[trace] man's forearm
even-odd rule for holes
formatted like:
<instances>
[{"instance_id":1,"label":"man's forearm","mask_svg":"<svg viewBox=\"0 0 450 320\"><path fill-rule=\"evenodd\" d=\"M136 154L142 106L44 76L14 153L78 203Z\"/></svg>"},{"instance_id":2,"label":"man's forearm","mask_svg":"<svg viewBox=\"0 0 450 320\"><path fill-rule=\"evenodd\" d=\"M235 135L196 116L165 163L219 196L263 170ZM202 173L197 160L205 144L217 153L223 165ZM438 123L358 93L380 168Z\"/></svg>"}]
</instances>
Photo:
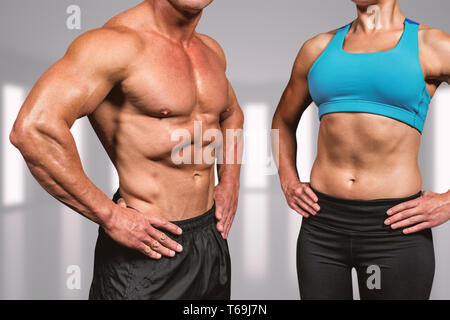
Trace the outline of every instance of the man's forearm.
<instances>
[{"instance_id":1,"label":"man's forearm","mask_svg":"<svg viewBox=\"0 0 450 320\"><path fill-rule=\"evenodd\" d=\"M243 145L243 117L242 112L239 108L234 114L222 122L221 127L223 139L223 149L222 160L218 165L218 173L219 183L226 182L234 183L239 187L240 172L242 159Z\"/></svg>"},{"instance_id":2,"label":"man's forearm","mask_svg":"<svg viewBox=\"0 0 450 320\"><path fill-rule=\"evenodd\" d=\"M61 121L39 127L30 125L26 128L17 124L11 133L11 141L21 152L32 174L43 188L54 197L74 210L91 220L101 225L105 225L112 214L114 203L99 189L89 179L83 170L80 158L72 135L69 128L65 122Z\"/></svg>"},{"instance_id":3,"label":"man's forearm","mask_svg":"<svg viewBox=\"0 0 450 320\"><path fill-rule=\"evenodd\" d=\"M228 183L233 184L239 187L240 183L240 165L231 165L219 164L218 167L218 175L219 183Z\"/></svg>"}]
</instances>

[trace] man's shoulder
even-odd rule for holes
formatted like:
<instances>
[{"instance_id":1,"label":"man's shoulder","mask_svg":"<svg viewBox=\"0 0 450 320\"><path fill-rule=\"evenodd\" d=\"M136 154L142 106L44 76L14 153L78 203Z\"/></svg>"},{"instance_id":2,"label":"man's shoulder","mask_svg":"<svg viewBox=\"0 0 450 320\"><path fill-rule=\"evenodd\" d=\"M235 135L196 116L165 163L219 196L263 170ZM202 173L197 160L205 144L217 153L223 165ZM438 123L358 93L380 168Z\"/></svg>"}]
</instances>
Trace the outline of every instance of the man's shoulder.
<instances>
[{"instance_id":1,"label":"man's shoulder","mask_svg":"<svg viewBox=\"0 0 450 320\"><path fill-rule=\"evenodd\" d=\"M62 60L66 62L70 65L75 65L81 68L87 68L96 73L108 76L112 79L120 79L125 76L130 65L137 61L143 45L139 37L135 35L132 31L122 28L101 27L101 28L91 30L84 33L75 39L71 44Z\"/></svg>"},{"instance_id":2,"label":"man's shoulder","mask_svg":"<svg viewBox=\"0 0 450 320\"><path fill-rule=\"evenodd\" d=\"M108 53L110 55L120 54L124 56L133 54L142 47L143 43L141 39L137 33L131 29L121 26L104 26L99 28L90 30L82 34L77 38L73 42L69 48L70 51L82 54L82 53L95 55L95 53L100 55Z\"/></svg>"},{"instance_id":3,"label":"man's shoulder","mask_svg":"<svg viewBox=\"0 0 450 320\"><path fill-rule=\"evenodd\" d=\"M226 59L225 54L223 49L220 45L216 40L209 36L204 34L196 33L196 37L203 42L204 45L206 46L216 54L222 63L226 64Z\"/></svg>"}]
</instances>

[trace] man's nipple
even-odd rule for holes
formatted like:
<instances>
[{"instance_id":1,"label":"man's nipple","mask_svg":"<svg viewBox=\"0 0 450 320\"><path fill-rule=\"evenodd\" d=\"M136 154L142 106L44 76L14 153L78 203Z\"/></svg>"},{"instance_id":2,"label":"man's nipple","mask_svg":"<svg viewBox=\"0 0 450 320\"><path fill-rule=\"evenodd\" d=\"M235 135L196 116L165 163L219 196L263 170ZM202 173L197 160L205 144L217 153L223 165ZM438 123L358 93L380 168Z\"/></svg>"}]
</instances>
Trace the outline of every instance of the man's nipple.
<instances>
[{"instance_id":1,"label":"man's nipple","mask_svg":"<svg viewBox=\"0 0 450 320\"><path fill-rule=\"evenodd\" d=\"M161 115L166 116L170 115L170 113L171 113L169 109L161 109L160 111Z\"/></svg>"}]
</instances>

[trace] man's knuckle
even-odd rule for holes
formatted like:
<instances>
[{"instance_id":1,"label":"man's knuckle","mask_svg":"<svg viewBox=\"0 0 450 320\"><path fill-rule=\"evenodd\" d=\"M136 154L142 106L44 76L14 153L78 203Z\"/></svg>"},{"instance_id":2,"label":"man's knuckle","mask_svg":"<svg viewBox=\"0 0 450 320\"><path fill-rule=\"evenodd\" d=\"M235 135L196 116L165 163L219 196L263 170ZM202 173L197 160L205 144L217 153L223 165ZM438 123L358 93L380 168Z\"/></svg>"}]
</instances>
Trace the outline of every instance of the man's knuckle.
<instances>
[{"instance_id":1,"label":"man's knuckle","mask_svg":"<svg viewBox=\"0 0 450 320\"><path fill-rule=\"evenodd\" d=\"M435 216L431 215L429 215L427 221L429 224L434 226L437 225L437 218Z\"/></svg>"},{"instance_id":2,"label":"man's knuckle","mask_svg":"<svg viewBox=\"0 0 450 320\"><path fill-rule=\"evenodd\" d=\"M163 233L161 232L160 234L160 238L159 238L161 242L166 242L167 240L167 236Z\"/></svg>"},{"instance_id":3,"label":"man's knuckle","mask_svg":"<svg viewBox=\"0 0 450 320\"><path fill-rule=\"evenodd\" d=\"M136 239L133 239L131 242L131 246L136 249L144 249L144 246L142 242Z\"/></svg>"},{"instance_id":4,"label":"man's knuckle","mask_svg":"<svg viewBox=\"0 0 450 320\"><path fill-rule=\"evenodd\" d=\"M149 233L147 232L147 228L143 228L141 232L139 234L139 239L142 240L148 240L149 236Z\"/></svg>"},{"instance_id":5,"label":"man's knuckle","mask_svg":"<svg viewBox=\"0 0 450 320\"><path fill-rule=\"evenodd\" d=\"M151 245L152 249L158 249L160 247L160 243L156 240L155 239L151 239Z\"/></svg>"},{"instance_id":6,"label":"man's knuckle","mask_svg":"<svg viewBox=\"0 0 450 320\"><path fill-rule=\"evenodd\" d=\"M153 230L149 227L145 227L147 228L144 228L143 233L146 235L144 236L149 236L147 235L151 234L151 230Z\"/></svg>"}]
</instances>

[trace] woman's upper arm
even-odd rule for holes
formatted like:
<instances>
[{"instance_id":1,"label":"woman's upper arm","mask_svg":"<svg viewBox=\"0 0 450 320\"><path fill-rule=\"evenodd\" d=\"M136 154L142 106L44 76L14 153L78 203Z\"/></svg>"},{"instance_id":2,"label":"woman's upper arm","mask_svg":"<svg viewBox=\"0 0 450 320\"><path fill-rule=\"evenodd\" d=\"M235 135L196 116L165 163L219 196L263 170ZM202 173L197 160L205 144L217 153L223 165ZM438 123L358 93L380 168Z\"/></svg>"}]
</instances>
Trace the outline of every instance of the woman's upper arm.
<instances>
[{"instance_id":1,"label":"woman's upper arm","mask_svg":"<svg viewBox=\"0 0 450 320\"><path fill-rule=\"evenodd\" d=\"M421 62L424 66L425 76L427 81L439 84L443 82L446 82L450 84L450 35L443 31L425 26L420 26L423 28L420 51Z\"/></svg>"},{"instance_id":2,"label":"woman's upper arm","mask_svg":"<svg viewBox=\"0 0 450 320\"><path fill-rule=\"evenodd\" d=\"M299 52L295 60L290 79L282 97L276 113L281 118L287 123L292 126L297 126L298 123L302 114L311 103L312 99L309 92L308 81L308 74L310 69L316 60L321 54L331 40L334 32L329 33L321 34L305 42Z\"/></svg>"}]
</instances>

